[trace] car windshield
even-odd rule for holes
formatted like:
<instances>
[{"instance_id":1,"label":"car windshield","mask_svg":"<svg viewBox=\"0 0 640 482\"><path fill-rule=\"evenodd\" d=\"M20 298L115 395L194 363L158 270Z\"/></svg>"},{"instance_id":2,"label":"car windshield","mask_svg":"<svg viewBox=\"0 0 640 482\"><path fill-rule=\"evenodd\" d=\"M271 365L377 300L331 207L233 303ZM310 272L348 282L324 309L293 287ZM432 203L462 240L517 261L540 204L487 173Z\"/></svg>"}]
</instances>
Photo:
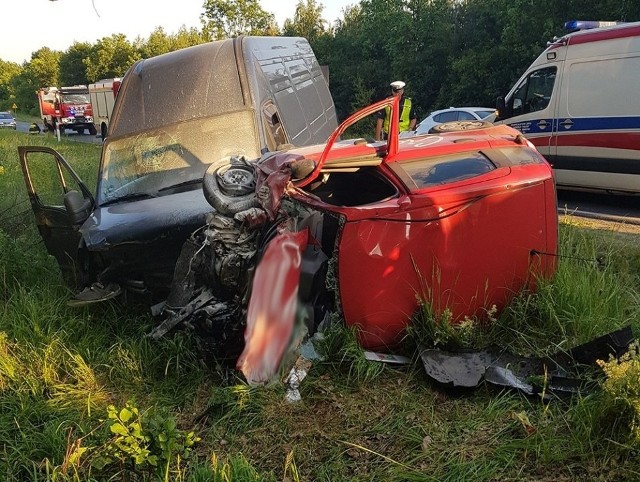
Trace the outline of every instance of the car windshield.
<instances>
[{"instance_id":1,"label":"car windshield","mask_svg":"<svg viewBox=\"0 0 640 482\"><path fill-rule=\"evenodd\" d=\"M0 113L0 119L11 120L14 118L8 113Z\"/></svg>"},{"instance_id":2,"label":"car windshield","mask_svg":"<svg viewBox=\"0 0 640 482\"><path fill-rule=\"evenodd\" d=\"M86 103L86 104L90 103L89 96L89 94L65 94L61 96L63 102L73 104L79 104Z\"/></svg>"},{"instance_id":3,"label":"car windshield","mask_svg":"<svg viewBox=\"0 0 640 482\"><path fill-rule=\"evenodd\" d=\"M251 109L216 116L196 119L109 140L105 143L97 196L98 203L113 202L123 198L131 199L134 194L154 196L171 192L167 188L200 180L211 163L225 157L238 156L254 159L260 155L259 144L255 124Z\"/></svg>"}]
</instances>

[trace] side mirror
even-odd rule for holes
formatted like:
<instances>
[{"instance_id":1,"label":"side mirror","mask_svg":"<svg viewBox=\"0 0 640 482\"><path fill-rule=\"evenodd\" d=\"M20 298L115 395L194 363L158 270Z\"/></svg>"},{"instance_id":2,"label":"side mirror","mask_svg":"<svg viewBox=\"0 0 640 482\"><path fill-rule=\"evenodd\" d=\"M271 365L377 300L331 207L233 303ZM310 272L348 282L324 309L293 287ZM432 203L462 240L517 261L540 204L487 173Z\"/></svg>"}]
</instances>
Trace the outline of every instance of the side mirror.
<instances>
[{"instance_id":1,"label":"side mirror","mask_svg":"<svg viewBox=\"0 0 640 482\"><path fill-rule=\"evenodd\" d=\"M506 117L506 106L504 97L500 96L496 98L496 107L497 113L496 120L498 120L502 119Z\"/></svg>"},{"instance_id":2,"label":"side mirror","mask_svg":"<svg viewBox=\"0 0 640 482\"><path fill-rule=\"evenodd\" d=\"M87 219L91 213L92 207L92 200L83 197L81 193L75 190L72 190L64 195L64 204L71 224L76 225L82 224Z\"/></svg>"}]
</instances>

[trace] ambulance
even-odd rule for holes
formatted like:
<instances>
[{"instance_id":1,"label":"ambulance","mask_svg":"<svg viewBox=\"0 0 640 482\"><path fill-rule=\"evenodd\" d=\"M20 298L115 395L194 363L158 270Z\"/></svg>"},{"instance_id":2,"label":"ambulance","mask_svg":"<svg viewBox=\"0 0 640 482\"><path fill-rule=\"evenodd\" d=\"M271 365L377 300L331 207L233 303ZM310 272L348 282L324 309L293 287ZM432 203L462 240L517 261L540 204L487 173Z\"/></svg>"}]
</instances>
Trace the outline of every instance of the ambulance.
<instances>
[{"instance_id":1,"label":"ambulance","mask_svg":"<svg viewBox=\"0 0 640 482\"><path fill-rule=\"evenodd\" d=\"M549 43L547 48L533 63L505 97L499 97L497 101L498 115L495 123L505 123L521 131L547 159L554 168L557 187L563 189L594 190L620 194L640 194L640 22L629 23L572 21L565 24L565 29L573 31Z\"/></svg>"}]
</instances>

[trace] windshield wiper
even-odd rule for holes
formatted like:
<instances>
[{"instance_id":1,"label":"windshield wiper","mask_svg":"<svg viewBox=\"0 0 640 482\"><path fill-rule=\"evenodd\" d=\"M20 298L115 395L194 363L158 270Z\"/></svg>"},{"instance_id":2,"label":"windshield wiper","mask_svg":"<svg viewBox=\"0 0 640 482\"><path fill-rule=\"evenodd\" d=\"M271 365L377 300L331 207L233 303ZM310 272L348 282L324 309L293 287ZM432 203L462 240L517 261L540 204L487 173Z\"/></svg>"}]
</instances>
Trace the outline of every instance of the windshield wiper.
<instances>
[{"instance_id":1,"label":"windshield wiper","mask_svg":"<svg viewBox=\"0 0 640 482\"><path fill-rule=\"evenodd\" d=\"M196 178L168 186L162 188L158 190L158 192L162 192L167 190L180 188L186 186L194 184L201 184L203 180L202 178Z\"/></svg>"},{"instance_id":2,"label":"windshield wiper","mask_svg":"<svg viewBox=\"0 0 640 482\"><path fill-rule=\"evenodd\" d=\"M131 193L112 199L106 201L101 204L101 206L105 206L117 203L124 201L128 201L142 199L149 199L157 197L156 195L147 193Z\"/></svg>"}]
</instances>

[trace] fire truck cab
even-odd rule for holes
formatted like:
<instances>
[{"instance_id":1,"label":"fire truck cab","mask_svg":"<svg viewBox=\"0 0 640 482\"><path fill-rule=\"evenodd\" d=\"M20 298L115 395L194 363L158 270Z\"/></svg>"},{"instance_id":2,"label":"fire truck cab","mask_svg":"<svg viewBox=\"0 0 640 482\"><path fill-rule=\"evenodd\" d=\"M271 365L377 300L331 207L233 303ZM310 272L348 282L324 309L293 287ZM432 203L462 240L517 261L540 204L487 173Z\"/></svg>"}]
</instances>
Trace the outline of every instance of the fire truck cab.
<instances>
[{"instance_id":1,"label":"fire truck cab","mask_svg":"<svg viewBox=\"0 0 640 482\"><path fill-rule=\"evenodd\" d=\"M89 92L87 87L83 85L66 87L49 87L43 88L38 91L38 97L41 116L45 129L53 132L58 128L61 134L66 130L73 130L77 133L82 134L86 128L92 136L96 134L96 129L93 123L93 116L92 107L89 98Z\"/></svg>"}]
</instances>

